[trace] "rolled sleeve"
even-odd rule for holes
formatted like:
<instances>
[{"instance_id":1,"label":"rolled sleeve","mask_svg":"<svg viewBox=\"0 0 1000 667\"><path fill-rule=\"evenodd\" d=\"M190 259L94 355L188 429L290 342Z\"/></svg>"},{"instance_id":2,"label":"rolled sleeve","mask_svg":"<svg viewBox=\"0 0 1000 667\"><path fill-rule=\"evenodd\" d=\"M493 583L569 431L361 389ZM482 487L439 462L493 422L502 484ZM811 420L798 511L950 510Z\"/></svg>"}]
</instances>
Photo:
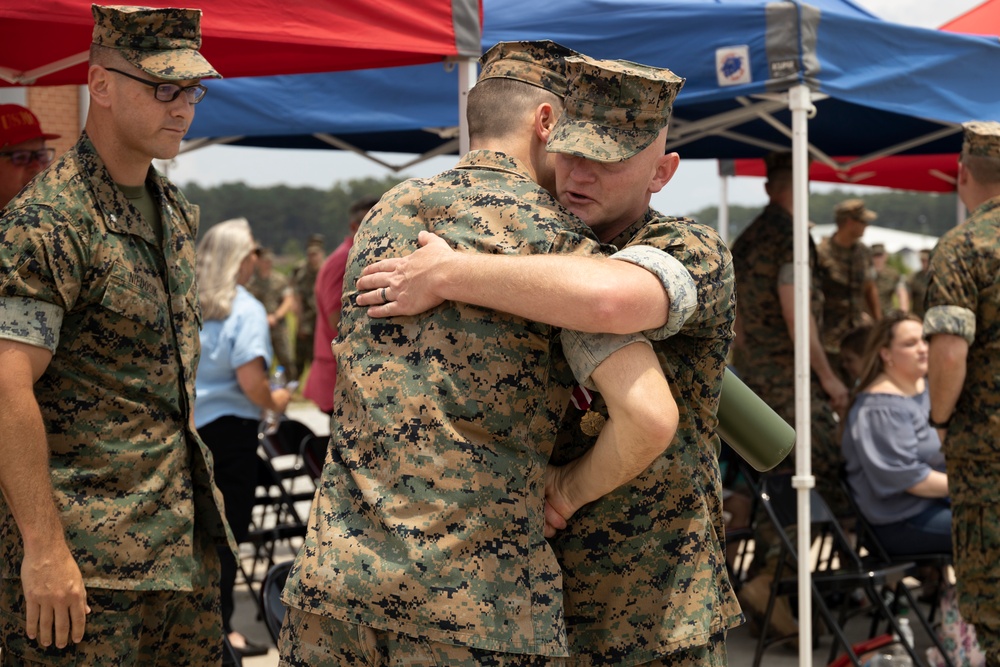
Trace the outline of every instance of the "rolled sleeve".
<instances>
[{"instance_id":1,"label":"rolled sleeve","mask_svg":"<svg viewBox=\"0 0 1000 667\"><path fill-rule=\"evenodd\" d=\"M54 353L59 344L59 335L64 313L60 307L43 301L22 297L0 297L0 338L17 341L44 348Z\"/></svg>"},{"instance_id":2,"label":"rolled sleeve","mask_svg":"<svg viewBox=\"0 0 1000 667\"><path fill-rule=\"evenodd\" d=\"M695 282L690 273L678 259L668 253L651 246L638 245L627 247L612 255L611 258L632 263L653 273L661 282L669 298L668 318L665 324L661 327L643 332L650 340L662 340L674 335L681 329L697 308L697 290Z\"/></svg>"},{"instance_id":3,"label":"rolled sleeve","mask_svg":"<svg viewBox=\"0 0 1000 667\"><path fill-rule=\"evenodd\" d=\"M642 342L651 346L649 340L644 336L638 333L622 335L585 333L569 330L562 330L561 335L562 343L565 356L578 382L588 389L598 390L590 378L599 365L615 352L633 343Z\"/></svg>"},{"instance_id":4,"label":"rolled sleeve","mask_svg":"<svg viewBox=\"0 0 1000 667\"><path fill-rule=\"evenodd\" d=\"M976 318L975 313L965 307L945 305L943 306L934 306L927 311L924 318L924 333L927 337L940 333L951 334L964 338L968 344L972 345L976 332Z\"/></svg>"}]
</instances>

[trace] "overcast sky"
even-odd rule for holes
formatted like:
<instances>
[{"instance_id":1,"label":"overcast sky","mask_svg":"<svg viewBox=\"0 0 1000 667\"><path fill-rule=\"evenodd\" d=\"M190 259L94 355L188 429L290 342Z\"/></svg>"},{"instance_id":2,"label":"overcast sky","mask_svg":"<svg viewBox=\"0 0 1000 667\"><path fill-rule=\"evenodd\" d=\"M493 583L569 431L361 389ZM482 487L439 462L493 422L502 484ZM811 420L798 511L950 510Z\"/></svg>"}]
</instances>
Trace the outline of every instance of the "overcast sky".
<instances>
[{"instance_id":1,"label":"overcast sky","mask_svg":"<svg viewBox=\"0 0 1000 667\"><path fill-rule=\"evenodd\" d=\"M170 177L177 183L197 182L205 187L240 180L252 185L286 184L293 186L309 185L325 189L338 181L369 176L382 177L393 172L366 159L344 151L267 149L216 146L197 150L178 156L169 169ZM720 198L720 180L717 176L717 163L713 160L683 160L673 180L653 200L653 207L672 214L687 214L718 203ZM934 28L980 4L982 0L853 0L886 20ZM744 177L729 180L729 202L736 204L757 205L765 202L762 179ZM433 159L404 171L407 176L428 176L454 165L454 155ZM397 165L409 161L409 156L389 155L387 161ZM834 186L813 184L815 190Z\"/></svg>"}]
</instances>

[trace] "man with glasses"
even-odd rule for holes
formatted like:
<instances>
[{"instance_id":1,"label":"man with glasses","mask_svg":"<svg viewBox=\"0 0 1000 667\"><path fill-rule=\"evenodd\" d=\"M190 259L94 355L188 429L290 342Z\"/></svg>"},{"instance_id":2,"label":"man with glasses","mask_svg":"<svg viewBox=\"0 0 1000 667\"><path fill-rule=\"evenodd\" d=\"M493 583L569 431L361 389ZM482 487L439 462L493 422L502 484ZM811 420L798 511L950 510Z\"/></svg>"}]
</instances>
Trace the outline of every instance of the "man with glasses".
<instances>
[{"instance_id":1,"label":"man with glasses","mask_svg":"<svg viewBox=\"0 0 1000 667\"><path fill-rule=\"evenodd\" d=\"M44 146L47 140L58 139L60 135L43 133L35 115L27 108L12 104L0 105L0 209L7 205L28 182L51 163L56 149Z\"/></svg>"},{"instance_id":2,"label":"man with glasses","mask_svg":"<svg viewBox=\"0 0 1000 667\"><path fill-rule=\"evenodd\" d=\"M211 456L192 426L195 370L198 364L200 311L194 272L198 211L172 183L151 168L151 160L174 158L204 91L200 79L219 76L200 54L199 10L93 6L95 25L88 72L89 116L79 142L11 201L0 221L0 418L0 630L5 664L90 665L204 665L221 663L222 631L219 604L219 562L214 544L232 544L212 482Z\"/></svg>"}]
</instances>

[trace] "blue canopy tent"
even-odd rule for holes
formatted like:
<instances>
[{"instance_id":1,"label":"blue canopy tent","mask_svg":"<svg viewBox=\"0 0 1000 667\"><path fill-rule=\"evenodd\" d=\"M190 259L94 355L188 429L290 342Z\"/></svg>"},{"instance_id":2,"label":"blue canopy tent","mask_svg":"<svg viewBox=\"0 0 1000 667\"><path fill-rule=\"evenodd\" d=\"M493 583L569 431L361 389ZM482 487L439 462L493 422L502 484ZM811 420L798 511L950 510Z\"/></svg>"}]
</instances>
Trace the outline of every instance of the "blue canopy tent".
<instances>
[{"instance_id":1,"label":"blue canopy tent","mask_svg":"<svg viewBox=\"0 0 1000 667\"><path fill-rule=\"evenodd\" d=\"M955 151L958 141L954 124L989 105L987 80L996 80L995 60L1000 46L988 40L884 23L846 0L814 0L808 4L746 0L662 2L658 0L575 0L571 6L527 0L484 0L484 47L505 39L550 38L598 57L623 57L640 62L668 66L688 79L675 108L670 144L687 159L753 157L788 143L787 130L776 128L759 112L772 113L787 128L787 105L777 98L761 99L769 93L779 93L801 79L817 96L818 115L809 122L815 157ZM325 147L418 154L456 151L459 85L457 69L450 63L354 72L210 81L212 103L201 107L189 135L193 148L207 141L292 148ZM716 58L730 58L717 69L733 68L728 81L717 70Z\"/></svg>"},{"instance_id":2,"label":"blue canopy tent","mask_svg":"<svg viewBox=\"0 0 1000 667\"><path fill-rule=\"evenodd\" d=\"M759 157L774 149L792 149L795 176L796 358L796 486L799 490L799 553L808 553L808 491L814 482L810 471L808 321L808 205L806 171L808 157L832 163L831 155L857 155L862 160L891 154L959 152L961 141L959 123L971 119L1000 120L994 94L1000 81L1000 44L994 39L944 33L883 22L845 0L716 0L573 0L546 4L535 0L484 0L484 47L510 39L551 39L596 57L621 58L670 68L688 80L676 101L667 150L677 150L686 158ZM434 65L382 71L212 82L212 103L200 108L190 138L228 137L247 144L284 146L330 145L340 148L420 153L429 149L453 152L460 89L457 75ZM800 563L800 664L811 665L810 593L807 558Z\"/></svg>"}]
</instances>

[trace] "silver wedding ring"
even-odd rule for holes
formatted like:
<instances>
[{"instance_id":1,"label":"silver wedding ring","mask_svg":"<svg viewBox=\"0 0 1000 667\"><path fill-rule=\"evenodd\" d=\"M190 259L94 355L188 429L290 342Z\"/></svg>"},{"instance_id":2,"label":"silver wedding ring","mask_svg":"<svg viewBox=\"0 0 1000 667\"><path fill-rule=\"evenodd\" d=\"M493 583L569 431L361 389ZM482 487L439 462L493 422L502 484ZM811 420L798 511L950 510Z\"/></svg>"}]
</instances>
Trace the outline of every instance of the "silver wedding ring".
<instances>
[{"instance_id":1,"label":"silver wedding ring","mask_svg":"<svg viewBox=\"0 0 1000 667\"><path fill-rule=\"evenodd\" d=\"M384 303L388 303L390 301L389 300L387 296L387 288L383 287L382 289L381 287L380 293Z\"/></svg>"}]
</instances>

